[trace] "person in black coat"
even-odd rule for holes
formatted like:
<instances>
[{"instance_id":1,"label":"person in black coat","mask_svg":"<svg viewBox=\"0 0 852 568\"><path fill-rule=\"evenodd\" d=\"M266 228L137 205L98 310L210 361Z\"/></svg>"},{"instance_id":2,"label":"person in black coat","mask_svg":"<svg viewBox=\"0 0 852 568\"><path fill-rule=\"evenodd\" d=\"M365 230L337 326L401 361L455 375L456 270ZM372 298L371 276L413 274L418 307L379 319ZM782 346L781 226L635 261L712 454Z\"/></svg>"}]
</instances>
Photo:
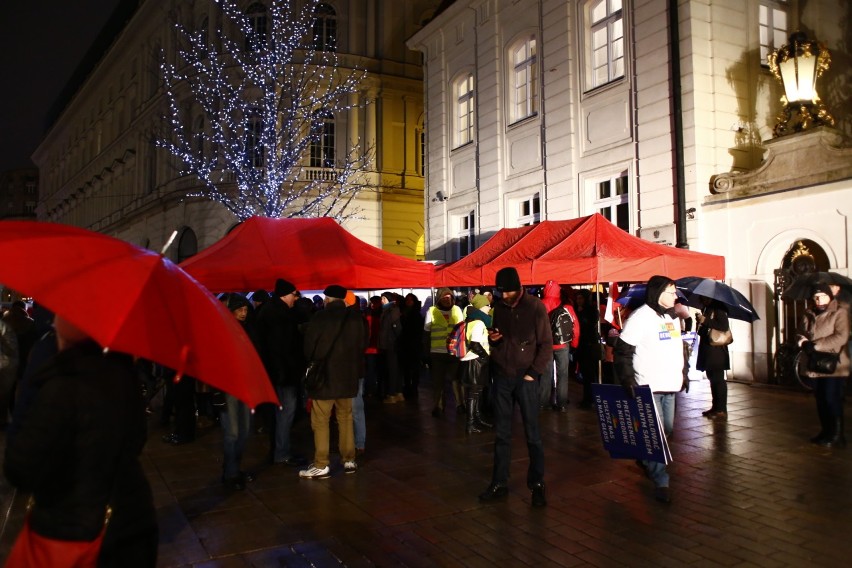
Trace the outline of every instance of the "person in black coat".
<instances>
[{"instance_id":1,"label":"person in black coat","mask_svg":"<svg viewBox=\"0 0 852 568\"><path fill-rule=\"evenodd\" d=\"M730 329L727 311L723 303L703 296L701 300L703 307L702 313L697 316L698 324L697 333L700 339L695 368L706 373L711 386L712 404L711 408L701 414L712 419L727 419L727 385L725 377L725 371L731 368L727 346L714 346L710 344L710 330L726 331Z\"/></svg>"},{"instance_id":2,"label":"person in black coat","mask_svg":"<svg viewBox=\"0 0 852 568\"><path fill-rule=\"evenodd\" d=\"M306 366L302 352L302 339L298 329L298 322L293 307L297 298L297 290L293 284L283 279L277 279L271 298L259 309L256 320L256 330L259 340L259 354L278 396L279 406L275 411L275 427L270 429L272 452L271 463L295 466L303 465L303 461L292 453L290 435L298 401L298 389Z\"/></svg>"},{"instance_id":3,"label":"person in black coat","mask_svg":"<svg viewBox=\"0 0 852 568\"><path fill-rule=\"evenodd\" d=\"M363 353L367 343L365 327L360 315L345 307L346 289L335 284L325 288L325 308L317 313L306 326L304 352L309 362L321 366L318 374L320 381L317 385L306 384L308 396L312 399L311 414L311 424L314 435L315 459L311 467L300 471L300 477L312 479L328 478L330 474L329 460L330 420L333 409L336 415L338 426L340 456L346 473L353 473L357 470L352 409L352 398L357 395L363 360Z\"/></svg>"},{"instance_id":4,"label":"person in black coat","mask_svg":"<svg viewBox=\"0 0 852 568\"><path fill-rule=\"evenodd\" d=\"M399 338L398 347L400 364L402 368L403 384L403 396L409 399L414 399L418 397L419 378L421 366L421 356L424 319L421 313L421 302L414 293L409 293L405 297L401 313L402 332Z\"/></svg>"},{"instance_id":5,"label":"person in black coat","mask_svg":"<svg viewBox=\"0 0 852 568\"><path fill-rule=\"evenodd\" d=\"M146 442L146 419L143 392L130 356L116 353L103 354L103 348L57 315L55 323L59 353L31 378L36 392L32 402L16 415L17 426L15 435L7 439L3 471L11 484L21 491L32 493L34 502L29 518L31 530L44 537L63 540L92 541L103 531L107 505L113 510L104 537L98 566L156 566L158 535L152 492L138 459Z\"/></svg>"}]
</instances>

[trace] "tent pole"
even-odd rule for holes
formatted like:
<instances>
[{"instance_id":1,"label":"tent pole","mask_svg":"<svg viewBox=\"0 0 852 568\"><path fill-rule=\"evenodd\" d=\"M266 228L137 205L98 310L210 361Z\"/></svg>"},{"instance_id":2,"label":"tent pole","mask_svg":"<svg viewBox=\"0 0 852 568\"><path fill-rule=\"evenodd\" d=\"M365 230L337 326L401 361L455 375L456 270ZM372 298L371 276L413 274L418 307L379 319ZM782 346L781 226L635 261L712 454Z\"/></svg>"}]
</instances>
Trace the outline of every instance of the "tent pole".
<instances>
[{"instance_id":1,"label":"tent pole","mask_svg":"<svg viewBox=\"0 0 852 568\"><path fill-rule=\"evenodd\" d=\"M596 324L597 334L598 366L598 384L602 384L602 373L603 351L600 344L601 338L601 333L600 290L600 284L596 281L596 305L598 313L598 316Z\"/></svg>"}]
</instances>

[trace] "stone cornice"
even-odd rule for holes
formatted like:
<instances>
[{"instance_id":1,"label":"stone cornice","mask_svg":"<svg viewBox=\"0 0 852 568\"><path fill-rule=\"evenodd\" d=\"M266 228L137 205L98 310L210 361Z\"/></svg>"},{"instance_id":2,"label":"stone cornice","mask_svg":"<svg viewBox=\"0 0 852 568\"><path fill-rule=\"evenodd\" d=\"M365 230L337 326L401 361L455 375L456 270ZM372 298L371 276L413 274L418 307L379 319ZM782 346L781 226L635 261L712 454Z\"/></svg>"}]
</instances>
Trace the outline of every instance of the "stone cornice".
<instances>
[{"instance_id":1,"label":"stone cornice","mask_svg":"<svg viewBox=\"0 0 852 568\"><path fill-rule=\"evenodd\" d=\"M711 195L704 199L704 204L712 204L824 184L852 178L852 150L847 139L837 130L827 127L820 127L814 129L769 140L764 143L767 149L766 156L761 166L755 170L744 172L731 172L712 176L710 182Z\"/></svg>"}]
</instances>

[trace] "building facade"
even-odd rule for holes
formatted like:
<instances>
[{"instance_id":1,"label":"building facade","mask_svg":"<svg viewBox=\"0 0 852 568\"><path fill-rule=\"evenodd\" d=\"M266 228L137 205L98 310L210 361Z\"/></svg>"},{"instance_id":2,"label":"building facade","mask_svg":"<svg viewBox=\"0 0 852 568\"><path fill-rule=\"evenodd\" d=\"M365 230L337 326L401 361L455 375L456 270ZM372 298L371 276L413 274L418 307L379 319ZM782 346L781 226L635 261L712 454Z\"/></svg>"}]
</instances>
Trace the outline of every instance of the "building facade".
<instances>
[{"instance_id":1,"label":"building facade","mask_svg":"<svg viewBox=\"0 0 852 568\"><path fill-rule=\"evenodd\" d=\"M425 195L427 258L449 262L465 255L501 228L601 213L624 230L650 240L726 256L727 281L750 298L762 317L752 326L735 321L731 374L740 381L778 382L775 361L785 335L786 308L777 293L775 270L782 270L803 240L822 261L821 269L849 274L849 215L852 211L852 173L842 165L852 163L849 140L852 129L849 3L836 0L457 0L444 2L433 20L409 40L409 45L423 52L427 116L427 187ZM799 29L824 42L832 53L833 65L818 82L818 91L836 119L834 128L775 138L773 129L784 89L769 70L768 55ZM809 159L789 160L804 147L815 147Z\"/></svg>"},{"instance_id":2,"label":"building facade","mask_svg":"<svg viewBox=\"0 0 852 568\"><path fill-rule=\"evenodd\" d=\"M178 242L165 253L178 262L217 241L236 225L236 218L221 205L201 198L187 198L198 186L197 178L181 175L178 161L153 143L164 127L163 117L167 112L159 61L163 54L170 63L176 60L177 38L175 23L215 35L220 15L212 0L126 0L118 7L124 9L125 19L117 23L112 40L62 107L33 156L41 176L38 215L40 220L68 223L113 235L144 247L159 250L176 229ZM322 22L311 31L324 34L324 42L332 38L341 62L367 71L350 112L331 117L319 152L346 155L354 142L376 149L370 174L377 190L360 192L352 206L359 214L343 225L364 241L409 258L423 258L423 182L422 137L424 116L420 54L407 48L404 41L432 16L438 0L330 0L317 6ZM240 8L260 20L269 6L269 0L240 1ZM330 165L322 160L319 170Z\"/></svg>"}]
</instances>

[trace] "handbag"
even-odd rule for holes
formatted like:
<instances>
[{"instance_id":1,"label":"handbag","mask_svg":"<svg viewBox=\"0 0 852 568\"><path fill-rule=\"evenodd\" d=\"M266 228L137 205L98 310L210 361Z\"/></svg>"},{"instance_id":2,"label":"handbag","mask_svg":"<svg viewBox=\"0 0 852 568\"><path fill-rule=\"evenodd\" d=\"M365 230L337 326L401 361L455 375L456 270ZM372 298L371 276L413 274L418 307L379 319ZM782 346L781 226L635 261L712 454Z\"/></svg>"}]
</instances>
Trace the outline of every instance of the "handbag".
<instances>
[{"instance_id":1,"label":"handbag","mask_svg":"<svg viewBox=\"0 0 852 568\"><path fill-rule=\"evenodd\" d=\"M836 353L816 351L813 351L807 355L807 366L808 370L816 373L829 375L835 373L839 360L840 354Z\"/></svg>"},{"instance_id":2,"label":"handbag","mask_svg":"<svg viewBox=\"0 0 852 568\"><path fill-rule=\"evenodd\" d=\"M27 515L24 525L15 542L6 561L5 568L28 568L41 566L55 568L96 568L106 529L112 510L107 507L104 525L98 536L93 541L74 541L49 538L38 534L30 527L30 514Z\"/></svg>"},{"instance_id":3,"label":"handbag","mask_svg":"<svg viewBox=\"0 0 852 568\"><path fill-rule=\"evenodd\" d=\"M723 331L710 328L708 334L709 344L712 346L727 346L733 342L733 338L730 329Z\"/></svg>"}]
</instances>

